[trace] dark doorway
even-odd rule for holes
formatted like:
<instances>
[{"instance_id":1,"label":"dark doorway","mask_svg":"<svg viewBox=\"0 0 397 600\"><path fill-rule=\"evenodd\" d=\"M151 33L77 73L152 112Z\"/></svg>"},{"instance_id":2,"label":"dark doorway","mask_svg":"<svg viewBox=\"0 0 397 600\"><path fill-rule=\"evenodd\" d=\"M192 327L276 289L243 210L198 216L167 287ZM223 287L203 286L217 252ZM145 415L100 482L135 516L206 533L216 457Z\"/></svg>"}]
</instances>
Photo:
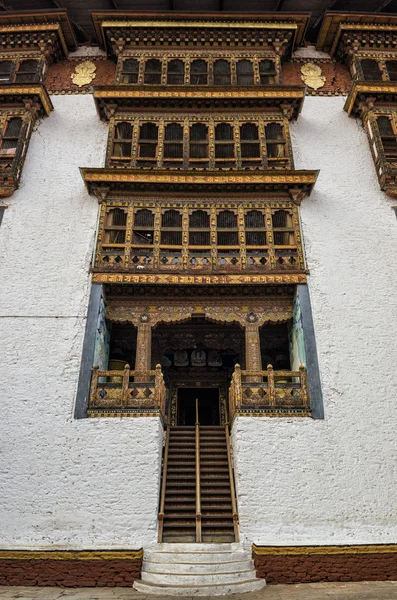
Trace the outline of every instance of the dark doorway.
<instances>
[{"instance_id":1,"label":"dark doorway","mask_svg":"<svg viewBox=\"0 0 397 600\"><path fill-rule=\"evenodd\" d=\"M199 411L199 424L205 426L220 426L219 401L219 388L179 388L178 393L178 425L193 426L196 421L196 398L198 399Z\"/></svg>"}]
</instances>

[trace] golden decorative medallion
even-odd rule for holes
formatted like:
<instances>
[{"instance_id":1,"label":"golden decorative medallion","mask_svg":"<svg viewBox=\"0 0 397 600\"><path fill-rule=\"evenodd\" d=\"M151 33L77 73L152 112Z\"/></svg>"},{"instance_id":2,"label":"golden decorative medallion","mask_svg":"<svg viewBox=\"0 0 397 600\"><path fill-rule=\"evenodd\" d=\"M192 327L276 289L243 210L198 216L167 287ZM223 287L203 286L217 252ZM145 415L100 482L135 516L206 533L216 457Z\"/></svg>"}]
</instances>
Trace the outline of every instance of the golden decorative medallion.
<instances>
[{"instance_id":1,"label":"golden decorative medallion","mask_svg":"<svg viewBox=\"0 0 397 600\"><path fill-rule=\"evenodd\" d=\"M87 60L76 66L75 71L71 76L72 82L80 87L88 84L92 82L96 75L95 73L96 69L95 64L91 61Z\"/></svg>"},{"instance_id":2,"label":"golden decorative medallion","mask_svg":"<svg viewBox=\"0 0 397 600\"><path fill-rule=\"evenodd\" d=\"M306 85L312 89L316 90L324 86L326 79L324 75L322 75L322 71L321 67L313 63L310 62L303 65L300 70L301 72L301 78Z\"/></svg>"}]
</instances>

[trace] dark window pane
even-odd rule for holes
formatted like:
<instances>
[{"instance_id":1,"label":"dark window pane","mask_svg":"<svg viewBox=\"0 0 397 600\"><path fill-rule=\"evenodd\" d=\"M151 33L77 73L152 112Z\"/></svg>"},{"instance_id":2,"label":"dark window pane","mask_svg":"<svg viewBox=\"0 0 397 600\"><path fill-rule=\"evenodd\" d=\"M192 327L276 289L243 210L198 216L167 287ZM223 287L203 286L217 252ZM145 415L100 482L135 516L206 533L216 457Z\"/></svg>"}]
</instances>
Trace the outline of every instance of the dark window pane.
<instances>
[{"instance_id":1,"label":"dark window pane","mask_svg":"<svg viewBox=\"0 0 397 600\"><path fill-rule=\"evenodd\" d=\"M189 245L204 246L209 246L210 244L210 232L190 232L189 235Z\"/></svg>"},{"instance_id":2,"label":"dark window pane","mask_svg":"<svg viewBox=\"0 0 397 600\"><path fill-rule=\"evenodd\" d=\"M172 60L168 63L167 82L169 84L184 84L184 65L183 61L179 60Z\"/></svg>"},{"instance_id":3,"label":"dark window pane","mask_svg":"<svg viewBox=\"0 0 397 600\"><path fill-rule=\"evenodd\" d=\"M237 218L236 214L231 211L226 211L219 212L217 219L217 224L219 228L236 228L237 226Z\"/></svg>"},{"instance_id":4,"label":"dark window pane","mask_svg":"<svg viewBox=\"0 0 397 600\"><path fill-rule=\"evenodd\" d=\"M193 212L190 216L189 221L189 226L192 228L209 228L210 226L210 219L209 214L204 211L200 210L198 210Z\"/></svg>"},{"instance_id":5,"label":"dark window pane","mask_svg":"<svg viewBox=\"0 0 397 600\"><path fill-rule=\"evenodd\" d=\"M215 128L215 140L218 141L233 141L234 138L233 133L233 128L231 125L224 123L220 123L222 124L218 124Z\"/></svg>"},{"instance_id":6,"label":"dark window pane","mask_svg":"<svg viewBox=\"0 0 397 600\"><path fill-rule=\"evenodd\" d=\"M380 70L378 62L374 60L370 59L364 59L360 61L365 80L382 80L382 74Z\"/></svg>"},{"instance_id":7,"label":"dark window pane","mask_svg":"<svg viewBox=\"0 0 397 600\"><path fill-rule=\"evenodd\" d=\"M135 215L134 224L135 227L153 227L154 225L154 216L153 214L150 210L144 209L140 210L138 210Z\"/></svg>"},{"instance_id":8,"label":"dark window pane","mask_svg":"<svg viewBox=\"0 0 397 600\"><path fill-rule=\"evenodd\" d=\"M237 246L238 244L238 233L236 232L218 232L218 245L231 246L229 245Z\"/></svg>"},{"instance_id":9,"label":"dark window pane","mask_svg":"<svg viewBox=\"0 0 397 600\"><path fill-rule=\"evenodd\" d=\"M192 62L190 72L190 83L193 85L207 85L208 81L208 66L206 61L202 60L196 60Z\"/></svg>"},{"instance_id":10,"label":"dark window pane","mask_svg":"<svg viewBox=\"0 0 397 600\"><path fill-rule=\"evenodd\" d=\"M246 213L245 218L245 222L246 228L259 228L264 227L264 215L260 211L254 210Z\"/></svg>"},{"instance_id":11,"label":"dark window pane","mask_svg":"<svg viewBox=\"0 0 397 600\"><path fill-rule=\"evenodd\" d=\"M143 140L153 140L157 141L158 133L158 129L156 125L152 123L145 123L141 125L140 130L140 139Z\"/></svg>"},{"instance_id":12,"label":"dark window pane","mask_svg":"<svg viewBox=\"0 0 397 600\"><path fill-rule=\"evenodd\" d=\"M237 77L237 81L238 85L253 85L254 81L253 66L250 60L239 60L236 65Z\"/></svg>"},{"instance_id":13,"label":"dark window pane","mask_svg":"<svg viewBox=\"0 0 397 600\"><path fill-rule=\"evenodd\" d=\"M386 61L386 65L390 80L393 81L397 81L397 61Z\"/></svg>"},{"instance_id":14,"label":"dark window pane","mask_svg":"<svg viewBox=\"0 0 397 600\"><path fill-rule=\"evenodd\" d=\"M13 63L10 61L1 61L0 64L0 83L3 83L10 82L12 77L13 67Z\"/></svg>"},{"instance_id":15,"label":"dark window pane","mask_svg":"<svg viewBox=\"0 0 397 600\"><path fill-rule=\"evenodd\" d=\"M162 70L160 61L156 59L151 59L146 62L145 69L144 83L149 84L161 84L161 72Z\"/></svg>"},{"instance_id":16,"label":"dark window pane","mask_svg":"<svg viewBox=\"0 0 397 600\"><path fill-rule=\"evenodd\" d=\"M266 245L266 232L246 232L246 244L252 246L262 246Z\"/></svg>"},{"instance_id":17,"label":"dark window pane","mask_svg":"<svg viewBox=\"0 0 397 600\"><path fill-rule=\"evenodd\" d=\"M168 210L163 214L162 219L162 227L182 227L182 217L181 213L175 210Z\"/></svg>"},{"instance_id":18,"label":"dark window pane","mask_svg":"<svg viewBox=\"0 0 397 600\"><path fill-rule=\"evenodd\" d=\"M225 60L219 60L214 63L214 85L230 85L231 81L230 67L230 63Z\"/></svg>"}]
</instances>

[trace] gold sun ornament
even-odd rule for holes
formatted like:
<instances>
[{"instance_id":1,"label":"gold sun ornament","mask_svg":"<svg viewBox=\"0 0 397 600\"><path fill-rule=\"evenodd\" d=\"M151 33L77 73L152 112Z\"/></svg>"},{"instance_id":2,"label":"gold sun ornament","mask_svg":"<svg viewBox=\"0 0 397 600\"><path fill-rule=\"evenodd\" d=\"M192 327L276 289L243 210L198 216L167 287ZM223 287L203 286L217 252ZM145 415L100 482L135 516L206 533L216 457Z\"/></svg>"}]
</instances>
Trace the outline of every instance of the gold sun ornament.
<instances>
[{"instance_id":1,"label":"gold sun ornament","mask_svg":"<svg viewBox=\"0 0 397 600\"><path fill-rule=\"evenodd\" d=\"M300 70L301 72L301 78L306 85L312 89L316 90L324 86L326 79L322 72L321 67L313 63L310 62L303 65Z\"/></svg>"},{"instance_id":2,"label":"gold sun ornament","mask_svg":"<svg viewBox=\"0 0 397 600\"><path fill-rule=\"evenodd\" d=\"M95 73L96 69L95 64L91 61L87 60L76 66L75 71L71 76L72 82L80 87L88 84L92 82L96 75Z\"/></svg>"}]
</instances>

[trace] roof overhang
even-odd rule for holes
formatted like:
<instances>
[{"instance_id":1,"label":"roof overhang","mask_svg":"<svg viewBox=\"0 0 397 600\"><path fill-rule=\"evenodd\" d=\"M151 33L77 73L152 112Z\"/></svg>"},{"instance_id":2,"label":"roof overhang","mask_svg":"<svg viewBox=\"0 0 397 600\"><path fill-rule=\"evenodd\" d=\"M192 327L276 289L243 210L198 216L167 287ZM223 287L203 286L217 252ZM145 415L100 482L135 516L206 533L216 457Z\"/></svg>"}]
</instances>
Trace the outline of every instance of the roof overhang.
<instances>
[{"instance_id":1,"label":"roof overhang","mask_svg":"<svg viewBox=\"0 0 397 600\"><path fill-rule=\"evenodd\" d=\"M37 117L48 116L53 109L52 103L46 89L42 84L27 83L25 84L6 84L0 85L0 109L10 108L13 109L20 107L28 110L35 109Z\"/></svg>"},{"instance_id":2,"label":"roof overhang","mask_svg":"<svg viewBox=\"0 0 397 600\"><path fill-rule=\"evenodd\" d=\"M208 193L249 194L277 193L289 196L295 203L299 204L303 198L311 193L317 178L319 171L299 170L289 170L227 171L183 172L164 170L81 168L81 173L90 194L95 194L100 200L113 195L124 196L133 193L195 193L204 194Z\"/></svg>"},{"instance_id":3,"label":"roof overhang","mask_svg":"<svg viewBox=\"0 0 397 600\"><path fill-rule=\"evenodd\" d=\"M371 105L375 100L377 107L392 105L395 107L397 102L397 82L385 81L353 81L351 88L344 107L349 116L360 116L363 107L370 99Z\"/></svg>"},{"instance_id":4,"label":"roof overhang","mask_svg":"<svg viewBox=\"0 0 397 600\"><path fill-rule=\"evenodd\" d=\"M119 29L130 29L134 34L129 40L130 44L137 45L136 36L137 31L145 29L150 30L151 39L145 38L145 45L156 45L156 37L153 32L159 30L172 32L176 30L181 31L189 29L195 29L206 30L211 34L218 31L220 35L225 34L225 45L227 41L227 35L232 31L241 30L242 34L241 42L245 43L243 37L250 31L271 31L290 32L292 36L287 50L289 54L302 43L310 18L310 13L305 12L287 13L276 12L272 13L249 14L245 13L189 13L173 12L162 13L127 11L92 11L91 15L96 33L101 46L110 54L116 53L107 39L107 34ZM196 45L201 45L202 40L196 39ZM171 45L176 45L175 39Z\"/></svg>"},{"instance_id":5,"label":"roof overhang","mask_svg":"<svg viewBox=\"0 0 397 600\"><path fill-rule=\"evenodd\" d=\"M103 120L107 120L110 114L114 115L118 112L126 112L146 108L163 110L181 109L194 110L219 109L224 110L245 109L254 110L261 109L278 108L285 111L289 118L296 119L302 108L306 87L301 85L273 85L232 89L228 87L199 87L175 86L171 88L156 86L116 85L93 86L93 94L99 116Z\"/></svg>"},{"instance_id":6,"label":"roof overhang","mask_svg":"<svg viewBox=\"0 0 397 600\"><path fill-rule=\"evenodd\" d=\"M328 52L331 56L335 56L338 52L342 37L345 32L367 32L377 36L382 32L397 33L397 15L352 12L344 13L329 11L325 15L317 40L316 49Z\"/></svg>"}]
</instances>

